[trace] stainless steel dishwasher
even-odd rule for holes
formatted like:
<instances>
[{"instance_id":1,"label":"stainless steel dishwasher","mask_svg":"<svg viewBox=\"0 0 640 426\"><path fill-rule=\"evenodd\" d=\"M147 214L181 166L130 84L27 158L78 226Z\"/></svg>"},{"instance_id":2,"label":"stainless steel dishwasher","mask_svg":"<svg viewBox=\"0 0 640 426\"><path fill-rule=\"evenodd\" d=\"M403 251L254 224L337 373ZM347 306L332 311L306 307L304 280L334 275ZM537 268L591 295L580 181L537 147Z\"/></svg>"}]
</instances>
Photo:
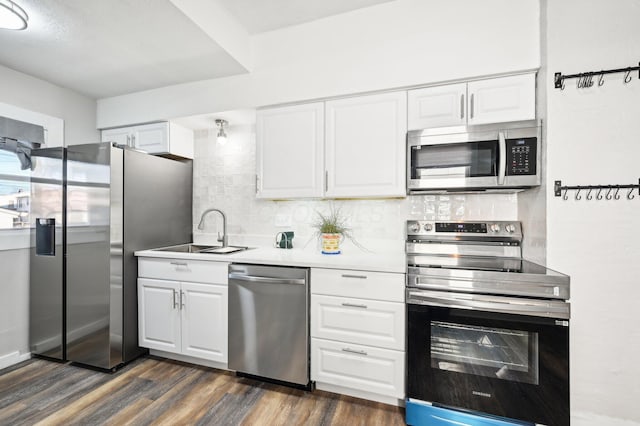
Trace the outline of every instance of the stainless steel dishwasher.
<instances>
[{"instance_id":1,"label":"stainless steel dishwasher","mask_svg":"<svg viewBox=\"0 0 640 426\"><path fill-rule=\"evenodd\" d=\"M310 389L309 356L309 268L282 267L241 264L230 264L229 269L229 356L228 367L240 374L289 383Z\"/></svg>"}]
</instances>

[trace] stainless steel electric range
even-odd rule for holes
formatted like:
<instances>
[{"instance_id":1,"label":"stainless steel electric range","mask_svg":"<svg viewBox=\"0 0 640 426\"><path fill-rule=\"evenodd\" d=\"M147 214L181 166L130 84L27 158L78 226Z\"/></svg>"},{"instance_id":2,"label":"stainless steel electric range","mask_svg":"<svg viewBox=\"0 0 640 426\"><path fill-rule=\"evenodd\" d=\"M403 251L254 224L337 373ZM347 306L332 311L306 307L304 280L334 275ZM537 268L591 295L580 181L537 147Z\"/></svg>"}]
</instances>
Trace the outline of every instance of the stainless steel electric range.
<instances>
[{"instance_id":1,"label":"stainless steel electric range","mask_svg":"<svg viewBox=\"0 0 640 426\"><path fill-rule=\"evenodd\" d=\"M408 221L406 245L407 259L407 423L436 425L456 423L461 425L536 424L569 426L569 320L570 316L568 276L522 259L522 231L520 222L460 222Z\"/></svg>"}]
</instances>

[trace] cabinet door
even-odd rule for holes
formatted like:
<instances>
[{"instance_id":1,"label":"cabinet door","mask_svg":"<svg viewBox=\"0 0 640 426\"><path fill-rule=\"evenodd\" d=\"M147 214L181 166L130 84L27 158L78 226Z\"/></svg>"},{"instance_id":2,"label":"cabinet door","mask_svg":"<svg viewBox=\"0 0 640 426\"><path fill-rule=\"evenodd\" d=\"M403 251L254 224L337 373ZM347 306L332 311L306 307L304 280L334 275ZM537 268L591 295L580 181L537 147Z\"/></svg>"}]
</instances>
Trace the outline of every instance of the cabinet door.
<instances>
[{"instance_id":1,"label":"cabinet door","mask_svg":"<svg viewBox=\"0 0 640 426\"><path fill-rule=\"evenodd\" d=\"M445 85L412 90L408 90L408 130L415 130L437 127L466 125L467 103L466 97L467 91L467 83L461 83L459 84Z\"/></svg>"},{"instance_id":2,"label":"cabinet door","mask_svg":"<svg viewBox=\"0 0 640 426\"><path fill-rule=\"evenodd\" d=\"M182 283L181 290L182 334L182 354L215 361L227 364L228 357L227 344L227 322L228 290L226 286L190 283Z\"/></svg>"},{"instance_id":3,"label":"cabinet door","mask_svg":"<svg viewBox=\"0 0 640 426\"><path fill-rule=\"evenodd\" d=\"M535 74L525 74L499 78L468 82L469 104L468 124L480 124L527 120L535 120Z\"/></svg>"},{"instance_id":4,"label":"cabinet door","mask_svg":"<svg viewBox=\"0 0 640 426\"><path fill-rule=\"evenodd\" d=\"M404 398L404 380L405 352L339 342L321 339L311 338L311 379L316 381L360 390L398 398Z\"/></svg>"},{"instance_id":5,"label":"cabinet door","mask_svg":"<svg viewBox=\"0 0 640 426\"><path fill-rule=\"evenodd\" d=\"M405 347L405 303L400 303L317 295L311 295L311 336L339 341L356 343L404 351Z\"/></svg>"},{"instance_id":6,"label":"cabinet door","mask_svg":"<svg viewBox=\"0 0 640 426\"><path fill-rule=\"evenodd\" d=\"M406 92L392 92L382 94L349 98L326 102L326 148L327 189L325 193L326 197L382 197L405 196L405 143L407 125L406 104Z\"/></svg>"},{"instance_id":7,"label":"cabinet door","mask_svg":"<svg viewBox=\"0 0 640 426\"><path fill-rule=\"evenodd\" d=\"M257 140L257 198L265 198L321 197L323 193L324 174L323 155L324 127L324 103L311 103L302 105L264 109L257 112L256 136Z\"/></svg>"},{"instance_id":8,"label":"cabinet door","mask_svg":"<svg viewBox=\"0 0 640 426\"><path fill-rule=\"evenodd\" d=\"M148 348L180 353L180 328L179 283L171 281L138 278L138 294L139 346Z\"/></svg>"},{"instance_id":9,"label":"cabinet door","mask_svg":"<svg viewBox=\"0 0 640 426\"><path fill-rule=\"evenodd\" d=\"M137 126L134 128L133 141L134 148L153 154L160 153L169 153L168 129L168 125L167 121L162 123L156 123L145 125Z\"/></svg>"},{"instance_id":10,"label":"cabinet door","mask_svg":"<svg viewBox=\"0 0 640 426\"><path fill-rule=\"evenodd\" d=\"M112 129L102 130L101 135L101 142L113 142L119 145L128 146L132 146L132 141L131 137L134 130L130 127L123 128L118 128Z\"/></svg>"}]
</instances>

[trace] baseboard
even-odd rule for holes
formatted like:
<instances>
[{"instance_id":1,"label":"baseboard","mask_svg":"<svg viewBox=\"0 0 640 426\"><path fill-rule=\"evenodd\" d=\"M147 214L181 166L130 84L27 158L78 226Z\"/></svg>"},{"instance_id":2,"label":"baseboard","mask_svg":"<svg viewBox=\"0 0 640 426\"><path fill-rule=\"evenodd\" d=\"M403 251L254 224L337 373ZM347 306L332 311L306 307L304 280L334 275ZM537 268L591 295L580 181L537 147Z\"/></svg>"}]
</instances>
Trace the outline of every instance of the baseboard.
<instances>
[{"instance_id":1,"label":"baseboard","mask_svg":"<svg viewBox=\"0 0 640 426\"><path fill-rule=\"evenodd\" d=\"M150 355L161 357L203 366L215 368L217 369L228 370L228 363L222 363L195 357L158 350L151 349L149 352Z\"/></svg>"},{"instance_id":2,"label":"baseboard","mask_svg":"<svg viewBox=\"0 0 640 426\"><path fill-rule=\"evenodd\" d=\"M21 354L19 351L17 351L1 356L0 357L0 370L11 366L27 360L31 358L31 353L29 352Z\"/></svg>"},{"instance_id":3,"label":"baseboard","mask_svg":"<svg viewBox=\"0 0 640 426\"><path fill-rule=\"evenodd\" d=\"M397 398L359 390L331 384L316 382L316 389L334 393L343 394L363 399L370 400L390 405L404 407L405 403L404 399L399 399Z\"/></svg>"}]
</instances>

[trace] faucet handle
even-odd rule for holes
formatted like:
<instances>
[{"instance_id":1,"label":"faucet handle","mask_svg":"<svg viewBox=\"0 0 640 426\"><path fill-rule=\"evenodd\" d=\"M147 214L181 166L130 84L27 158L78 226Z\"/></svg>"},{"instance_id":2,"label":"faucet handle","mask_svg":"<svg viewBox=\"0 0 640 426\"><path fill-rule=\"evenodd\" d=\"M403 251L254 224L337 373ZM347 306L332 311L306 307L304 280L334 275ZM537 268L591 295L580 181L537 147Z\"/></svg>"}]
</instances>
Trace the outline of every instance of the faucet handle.
<instances>
[{"instance_id":1,"label":"faucet handle","mask_svg":"<svg viewBox=\"0 0 640 426\"><path fill-rule=\"evenodd\" d=\"M221 235L219 231L217 233L217 241L219 242L223 242L224 239Z\"/></svg>"}]
</instances>

